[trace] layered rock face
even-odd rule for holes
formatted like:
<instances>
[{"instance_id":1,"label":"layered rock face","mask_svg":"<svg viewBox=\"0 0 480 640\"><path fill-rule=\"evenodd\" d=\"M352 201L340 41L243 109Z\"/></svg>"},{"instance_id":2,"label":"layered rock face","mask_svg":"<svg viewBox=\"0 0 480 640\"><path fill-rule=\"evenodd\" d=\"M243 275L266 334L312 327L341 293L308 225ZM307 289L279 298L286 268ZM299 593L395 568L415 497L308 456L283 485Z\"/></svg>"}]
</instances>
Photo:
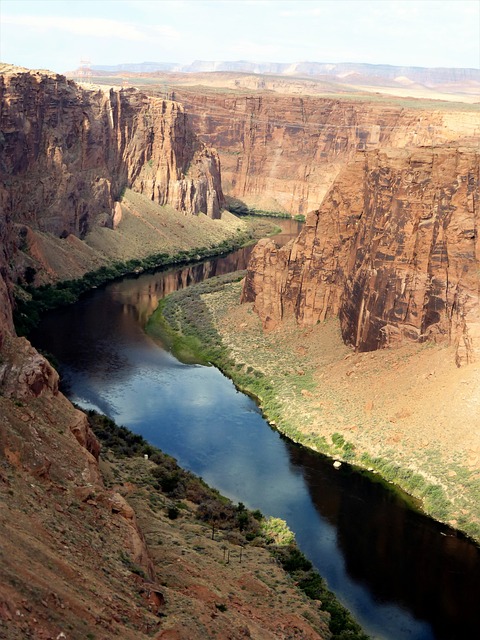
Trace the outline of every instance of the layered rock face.
<instances>
[{"instance_id":1,"label":"layered rock face","mask_svg":"<svg viewBox=\"0 0 480 640\"><path fill-rule=\"evenodd\" d=\"M480 157L476 151L438 148L432 149L388 150L359 153L336 180L319 210L309 215L304 230L294 242L280 249L270 240L262 241L254 251L243 290L243 301L255 301L255 307L267 328L273 327L286 315L294 315L300 324L309 325L339 315L344 340L360 351L371 350L409 340L431 339L455 344L458 364L470 361L480 354L479 262L480 248L478 235L479 215Z\"/></svg>"},{"instance_id":2,"label":"layered rock face","mask_svg":"<svg viewBox=\"0 0 480 640\"><path fill-rule=\"evenodd\" d=\"M32 72L4 66L0 71L0 238L0 332L12 329L8 283L20 277L25 280L24 266L16 260L18 251L33 242L31 233L44 232L60 237L82 237L96 224L114 228L122 215L119 200L124 187L131 187L160 204L168 204L187 214L205 213L214 218L219 216L223 201L218 156L195 137L182 106L177 103L148 97L134 89L86 89L63 77L45 72Z\"/></svg>"},{"instance_id":3,"label":"layered rock face","mask_svg":"<svg viewBox=\"0 0 480 640\"><path fill-rule=\"evenodd\" d=\"M8 257L10 252L8 250L9 239L8 237L6 221L0 215L0 349L3 343L5 332L11 332L13 328L11 299L7 283L8 281Z\"/></svg>"},{"instance_id":4,"label":"layered rock face","mask_svg":"<svg viewBox=\"0 0 480 640\"><path fill-rule=\"evenodd\" d=\"M371 101L268 94L256 92L250 95L189 90L175 87L175 98L182 102L202 140L216 148L221 158L224 192L241 199L254 208L272 210L285 210L293 214L305 214L319 207L326 193L341 169L358 151L378 148L444 144L454 140L458 143L478 134L478 110L471 108L446 107L436 110L434 104L392 99L388 103Z\"/></svg>"},{"instance_id":5,"label":"layered rock face","mask_svg":"<svg viewBox=\"0 0 480 640\"><path fill-rule=\"evenodd\" d=\"M147 194L160 204L169 204L181 211L193 214L202 212L217 218L222 202L218 157L195 137L181 104L148 97L133 89L88 90L58 75L13 70L4 72L0 77L1 120L1 204L6 217L58 235L72 233L81 237L96 220L112 226L116 203L124 186L128 186Z\"/></svg>"}]
</instances>

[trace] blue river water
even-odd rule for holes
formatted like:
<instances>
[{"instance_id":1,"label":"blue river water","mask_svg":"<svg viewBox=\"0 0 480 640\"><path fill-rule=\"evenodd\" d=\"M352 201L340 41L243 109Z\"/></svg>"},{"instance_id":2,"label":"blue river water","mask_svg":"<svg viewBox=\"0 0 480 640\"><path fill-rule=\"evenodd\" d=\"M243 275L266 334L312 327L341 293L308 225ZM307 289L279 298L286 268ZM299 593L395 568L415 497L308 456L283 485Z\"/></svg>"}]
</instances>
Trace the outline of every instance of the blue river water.
<instances>
[{"instance_id":1,"label":"blue river water","mask_svg":"<svg viewBox=\"0 0 480 640\"><path fill-rule=\"evenodd\" d=\"M213 275L245 267L249 249L235 255L166 272L149 273L113 283L82 298L77 304L47 314L32 338L33 345L55 354L68 396L83 407L97 409L145 437L224 494L266 514L285 519L295 533L298 544L371 637L381 640L458 640L477 637L473 631L480 629L480 549L453 531L408 508L401 498L378 481L345 465L335 471L330 460L288 441L267 425L254 401L236 390L231 381L213 367L182 364L143 332L146 320L166 293Z\"/></svg>"}]
</instances>

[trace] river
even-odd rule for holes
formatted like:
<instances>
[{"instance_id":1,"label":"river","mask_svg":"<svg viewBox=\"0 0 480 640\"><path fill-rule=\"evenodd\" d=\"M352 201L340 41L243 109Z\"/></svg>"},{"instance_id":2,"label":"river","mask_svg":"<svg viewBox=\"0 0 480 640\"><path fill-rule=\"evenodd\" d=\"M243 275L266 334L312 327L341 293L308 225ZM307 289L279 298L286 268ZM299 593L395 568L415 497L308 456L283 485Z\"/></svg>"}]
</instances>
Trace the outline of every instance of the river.
<instances>
[{"instance_id":1,"label":"river","mask_svg":"<svg viewBox=\"0 0 480 640\"><path fill-rule=\"evenodd\" d=\"M336 471L329 460L288 441L270 428L253 401L235 389L231 381L215 368L182 364L144 333L144 325L163 295L215 275L245 268L251 248L244 248L233 254L196 265L127 278L91 292L74 305L48 313L31 338L34 345L56 356L67 396L85 408L94 408L142 435L227 496L265 514L285 519L295 534L300 547L371 637L384 640L461 640L475 637L480 625L480 555L479 548L447 527L409 509L396 492L345 465ZM281 220L285 232L277 238L283 243L300 229L297 222Z\"/></svg>"}]
</instances>

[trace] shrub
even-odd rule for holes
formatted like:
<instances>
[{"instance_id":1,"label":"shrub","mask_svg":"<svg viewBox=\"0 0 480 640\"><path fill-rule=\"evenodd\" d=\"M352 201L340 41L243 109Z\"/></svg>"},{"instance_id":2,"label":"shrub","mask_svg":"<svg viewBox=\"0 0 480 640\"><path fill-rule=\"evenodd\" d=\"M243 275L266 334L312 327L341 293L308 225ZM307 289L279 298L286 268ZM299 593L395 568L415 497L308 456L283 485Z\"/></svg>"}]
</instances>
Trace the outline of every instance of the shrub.
<instances>
[{"instance_id":1,"label":"shrub","mask_svg":"<svg viewBox=\"0 0 480 640\"><path fill-rule=\"evenodd\" d=\"M321 608L330 614L329 628L332 633L332 640L368 640L368 636L363 632L360 626L352 617L348 610L338 601L336 597L328 588L324 580L312 566L310 562L294 544L289 546L275 549L275 554L284 568L298 584L299 588L310 598L321 602Z\"/></svg>"},{"instance_id":2,"label":"shrub","mask_svg":"<svg viewBox=\"0 0 480 640\"><path fill-rule=\"evenodd\" d=\"M225 196L225 208L232 213L236 215L250 215L250 210L244 202L239 199L229 196Z\"/></svg>"},{"instance_id":3,"label":"shrub","mask_svg":"<svg viewBox=\"0 0 480 640\"><path fill-rule=\"evenodd\" d=\"M294 535L285 521L279 518L272 517L268 517L261 522L261 529L262 533L268 541L278 546L287 546L294 543Z\"/></svg>"},{"instance_id":4,"label":"shrub","mask_svg":"<svg viewBox=\"0 0 480 640\"><path fill-rule=\"evenodd\" d=\"M168 518L172 520L177 519L179 515L179 511L178 507L174 506L170 506L167 510L167 514Z\"/></svg>"},{"instance_id":5,"label":"shrub","mask_svg":"<svg viewBox=\"0 0 480 640\"><path fill-rule=\"evenodd\" d=\"M338 447L342 447L345 445L345 441L343 436L337 432L336 432L332 434L331 439L332 437L332 442Z\"/></svg>"}]
</instances>

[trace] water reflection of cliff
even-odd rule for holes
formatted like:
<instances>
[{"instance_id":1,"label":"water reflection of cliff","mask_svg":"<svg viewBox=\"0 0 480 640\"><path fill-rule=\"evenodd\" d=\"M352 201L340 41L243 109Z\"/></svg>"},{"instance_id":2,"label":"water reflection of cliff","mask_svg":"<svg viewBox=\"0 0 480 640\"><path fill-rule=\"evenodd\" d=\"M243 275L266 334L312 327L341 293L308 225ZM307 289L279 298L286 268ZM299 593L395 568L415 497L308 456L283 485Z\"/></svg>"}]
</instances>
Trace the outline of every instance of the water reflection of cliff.
<instances>
[{"instance_id":1,"label":"water reflection of cliff","mask_svg":"<svg viewBox=\"0 0 480 640\"><path fill-rule=\"evenodd\" d=\"M214 276L245 269L254 245L237 250L230 254L199 263L124 279L91 292L76 304L45 314L39 326L31 335L32 343L38 348L54 354L58 361L62 363L61 369L64 385L68 389L71 368L91 376L104 377L127 377L134 365L125 355L124 346L140 344L145 340L143 328L163 297L175 291ZM299 233L302 224L291 220L281 220L283 231L274 238L279 244L283 244Z\"/></svg>"},{"instance_id":2,"label":"water reflection of cliff","mask_svg":"<svg viewBox=\"0 0 480 640\"><path fill-rule=\"evenodd\" d=\"M402 604L418 618L432 621L437 640L453 640L470 637L469 630L480 628L480 612L477 601L480 590L480 549L445 527L411 510L398 508L399 498L395 493L357 473L353 473L345 468L340 471L318 464L318 455L296 446L288 446L291 463L297 469L301 469L307 483L316 509L337 528L337 541L343 552L348 573L355 580L366 585L379 602Z\"/></svg>"},{"instance_id":3,"label":"water reflection of cliff","mask_svg":"<svg viewBox=\"0 0 480 640\"><path fill-rule=\"evenodd\" d=\"M123 313L132 315L143 327L157 307L161 299L174 292L212 277L246 269L253 245L240 249L230 254L178 269L143 275L139 278L127 279L111 288L114 299L122 304ZM281 219L282 232L274 237L275 242L281 246L299 234L302 224L293 220Z\"/></svg>"},{"instance_id":4,"label":"water reflection of cliff","mask_svg":"<svg viewBox=\"0 0 480 640\"><path fill-rule=\"evenodd\" d=\"M210 260L190 266L186 266L181 269L142 275L139 279L125 279L120 286L112 287L112 295L114 299L122 304L122 313L133 317L144 327L148 319L158 306L161 299L174 292L212 277L240 270L246 269L252 246L240 249L229 255Z\"/></svg>"}]
</instances>

